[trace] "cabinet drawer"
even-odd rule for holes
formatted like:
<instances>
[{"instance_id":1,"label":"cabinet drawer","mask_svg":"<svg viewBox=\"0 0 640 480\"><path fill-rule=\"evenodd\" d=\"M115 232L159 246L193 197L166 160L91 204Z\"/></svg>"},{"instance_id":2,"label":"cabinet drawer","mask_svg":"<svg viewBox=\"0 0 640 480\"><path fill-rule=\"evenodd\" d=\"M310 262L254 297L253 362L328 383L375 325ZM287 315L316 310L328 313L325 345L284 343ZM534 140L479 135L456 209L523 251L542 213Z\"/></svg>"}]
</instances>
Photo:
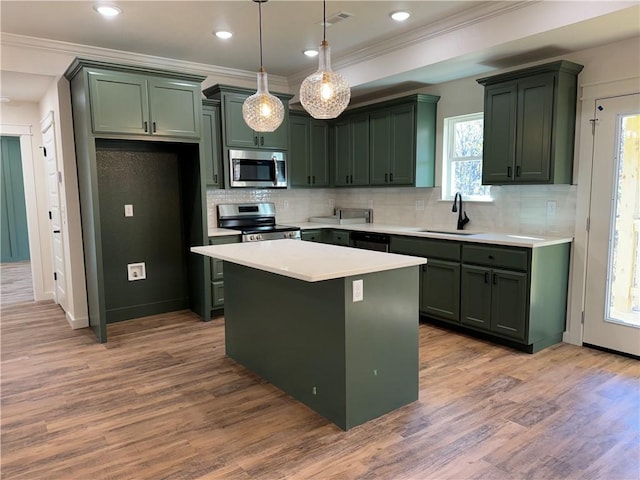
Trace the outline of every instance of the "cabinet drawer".
<instances>
[{"instance_id":1,"label":"cabinet drawer","mask_svg":"<svg viewBox=\"0 0 640 480\"><path fill-rule=\"evenodd\" d=\"M211 258L211 281L223 280L223 260L216 258Z\"/></svg>"},{"instance_id":2,"label":"cabinet drawer","mask_svg":"<svg viewBox=\"0 0 640 480\"><path fill-rule=\"evenodd\" d=\"M220 281L221 282L211 282L211 298L212 308L216 308L224 306L224 282Z\"/></svg>"},{"instance_id":3,"label":"cabinet drawer","mask_svg":"<svg viewBox=\"0 0 640 480\"><path fill-rule=\"evenodd\" d=\"M310 230L302 230L301 233L301 239L305 241L320 242L324 241L323 240L323 233L321 229L314 229Z\"/></svg>"},{"instance_id":4,"label":"cabinet drawer","mask_svg":"<svg viewBox=\"0 0 640 480\"><path fill-rule=\"evenodd\" d=\"M528 268L528 251L523 249L514 249L468 245L462 245L462 259L463 263L469 263L509 269L526 271Z\"/></svg>"},{"instance_id":5,"label":"cabinet drawer","mask_svg":"<svg viewBox=\"0 0 640 480\"><path fill-rule=\"evenodd\" d=\"M407 237L401 237L395 236L391 238L390 251L395 253L419 256L427 258L431 257L455 261L460 261L461 255L460 249L461 245L454 241L446 241Z\"/></svg>"},{"instance_id":6,"label":"cabinet drawer","mask_svg":"<svg viewBox=\"0 0 640 480\"><path fill-rule=\"evenodd\" d=\"M350 244L350 236L348 231L334 231L336 230L332 231L332 243L336 245L347 246L351 245Z\"/></svg>"}]
</instances>

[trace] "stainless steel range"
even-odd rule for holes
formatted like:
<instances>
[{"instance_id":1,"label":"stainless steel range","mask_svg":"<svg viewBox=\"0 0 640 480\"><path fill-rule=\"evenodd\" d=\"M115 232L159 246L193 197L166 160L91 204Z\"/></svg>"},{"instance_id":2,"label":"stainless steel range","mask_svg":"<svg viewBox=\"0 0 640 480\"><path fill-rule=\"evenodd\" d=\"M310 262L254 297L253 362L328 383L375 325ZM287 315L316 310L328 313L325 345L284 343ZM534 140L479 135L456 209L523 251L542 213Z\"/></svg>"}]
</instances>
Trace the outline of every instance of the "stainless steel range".
<instances>
[{"instance_id":1,"label":"stainless steel range","mask_svg":"<svg viewBox=\"0 0 640 480\"><path fill-rule=\"evenodd\" d=\"M223 228L239 230L242 232L242 241L246 242L281 239L301 239L299 227L281 225L277 225L275 220L276 214L274 203L268 202L262 203L252 203L220 204L217 206L218 216L218 227Z\"/></svg>"}]
</instances>

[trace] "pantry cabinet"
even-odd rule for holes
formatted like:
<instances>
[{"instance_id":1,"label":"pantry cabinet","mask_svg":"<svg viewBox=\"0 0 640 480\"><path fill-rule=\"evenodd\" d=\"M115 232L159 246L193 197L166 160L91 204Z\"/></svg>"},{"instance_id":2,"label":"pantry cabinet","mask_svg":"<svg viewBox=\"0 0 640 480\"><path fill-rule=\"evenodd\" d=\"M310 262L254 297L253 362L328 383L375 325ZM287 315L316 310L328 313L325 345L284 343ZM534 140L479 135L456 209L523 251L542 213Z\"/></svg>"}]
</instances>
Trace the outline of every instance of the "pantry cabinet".
<instances>
[{"instance_id":1,"label":"pantry cabinet","mask_svg":"<svg viewBox=\"0 0 640 480\"><path fill-rule=\"evenodd\" d=\"M482 182L487 185L498 184L537 184L568 183L572 181L577 92L577 77L584 66L566 61L560 61L476 80L485 87L484 104L484 137Z\"/></svg>"}]
</instances>

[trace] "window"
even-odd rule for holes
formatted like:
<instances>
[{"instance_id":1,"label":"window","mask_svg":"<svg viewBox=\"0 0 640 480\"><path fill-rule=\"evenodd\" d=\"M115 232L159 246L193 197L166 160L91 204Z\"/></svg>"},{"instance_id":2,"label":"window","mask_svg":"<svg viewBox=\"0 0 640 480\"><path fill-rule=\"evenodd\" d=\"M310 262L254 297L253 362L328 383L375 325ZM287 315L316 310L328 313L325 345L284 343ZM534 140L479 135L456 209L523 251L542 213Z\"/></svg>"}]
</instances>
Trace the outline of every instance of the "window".
<instances>
[{"instance_id":1,"label":"window","mask_svg":"<svg viewBox=\"0 0 640 480\"><path fill-rule=\"evenodd\" d=\"M483 112L446 118L444 122L444 139L443 166L442 199L447 200L453 199L456 192L460 192L467 201L490 201L490 187L482 185Z\"/></svg>"}]
</instances>

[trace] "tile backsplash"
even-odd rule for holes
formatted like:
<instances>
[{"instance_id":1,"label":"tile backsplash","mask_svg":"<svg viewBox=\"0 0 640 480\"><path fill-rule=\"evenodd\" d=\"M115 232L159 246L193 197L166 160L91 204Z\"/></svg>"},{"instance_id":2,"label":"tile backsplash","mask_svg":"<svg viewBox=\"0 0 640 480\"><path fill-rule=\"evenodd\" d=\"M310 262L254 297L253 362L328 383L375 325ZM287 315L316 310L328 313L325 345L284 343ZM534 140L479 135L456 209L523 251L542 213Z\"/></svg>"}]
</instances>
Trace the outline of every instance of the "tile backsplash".
<instances>
[{"instance_id":1,"label":"tile backsplash","mask_svg":"<svg viewBox=\"0 0 640 480\"><path fill-rule=\"evenodd\" d=\"M223 190L209 189L207 193L209 226L216 226L216 204L223 203L270 201L276 203L277 219L279 223L308 221L308 217L332 215L334 206L346 208L373 208L375 223L421 227L456 228L457 214L451 212L452 202L440 200L441 188L386 188L294 189L279 190L257 189ZM577 186L573 185L522 185L516 186L495 186L490 189L494 202L465 203L463 207L471 221L466 228L474 230L511 233L557 236L574 236ZM548 212L549 201L552 207Z\"/></svg>"}]
</instances>

